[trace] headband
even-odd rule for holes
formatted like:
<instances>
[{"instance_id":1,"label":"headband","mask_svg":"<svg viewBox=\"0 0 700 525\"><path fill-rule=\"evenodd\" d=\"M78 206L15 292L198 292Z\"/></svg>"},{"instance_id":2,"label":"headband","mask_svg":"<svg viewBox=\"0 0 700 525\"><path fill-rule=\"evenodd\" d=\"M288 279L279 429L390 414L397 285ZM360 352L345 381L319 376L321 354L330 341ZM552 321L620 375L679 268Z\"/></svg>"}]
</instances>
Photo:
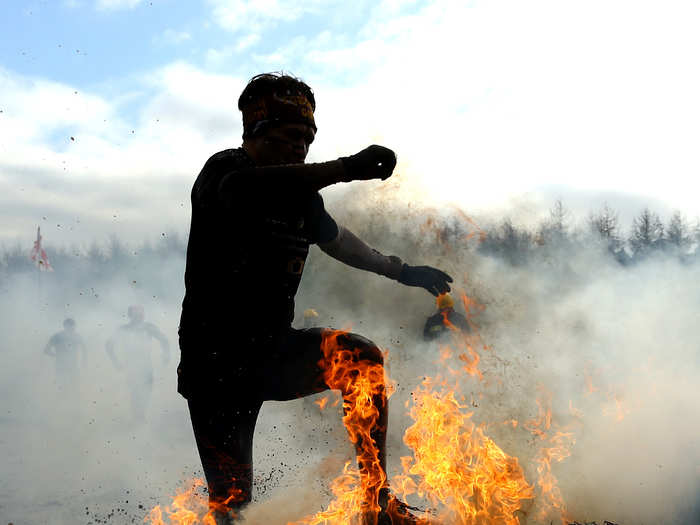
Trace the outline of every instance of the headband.
<instances>
[{"instance_id":1,"label":"headband","mask_svg":"<svg viewBox=\"0 0 700 525\"><path fill-rule=\"evenodd\" d=\"M272 122L300 123L309 125L316 131L312 105L306 97L298 94L281 96L275 93L257 98L242 108L244 136L254 135L265 126Z\"/></svg>"}]
</instances>

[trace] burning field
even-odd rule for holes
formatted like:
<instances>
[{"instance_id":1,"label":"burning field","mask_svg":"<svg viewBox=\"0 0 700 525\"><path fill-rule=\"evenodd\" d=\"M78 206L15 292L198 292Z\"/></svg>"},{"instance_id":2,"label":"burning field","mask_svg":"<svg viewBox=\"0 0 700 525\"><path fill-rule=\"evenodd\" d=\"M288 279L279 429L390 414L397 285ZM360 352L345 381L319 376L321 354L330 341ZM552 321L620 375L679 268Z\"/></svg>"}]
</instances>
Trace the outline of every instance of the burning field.
<instances>
[{"instance_id":1,"label":"burning field","mask_svg":"<svg viewBox=\"0 0 700 525\"><path fill-rule=\"evenodd\" d=\"M379 489L387 483L396 497L419 510L413 511L423 525L570 524L691 524L697 516L700 473L698 410L697 313L700 302L692 286L699 278L697 268L662 259L622 270L593 250L557 254L518 267L480 254L475 250L482 235L472 221L451 230L438 220L424 221L410 210L385 220L403 226L388 236L388 222L347 209L339 219L384 252L406 254L409 238L416 258L445 268L455 279L453 290L457 311L466 314L471 330L462 332L448 322L446 336L431 343L421 339L425 319L436 311L433 299L423 291L407 289L379 277L343 268L318 252L312 252L297 303L299 312L311 306L320 312L319 324L357 332L374 340L385 351L385 368L358 364L353 351L338 342L339 330L327 330L321 359L331 391L298 401L265 403L255 436L256 485L252 503L241 513L242 524L357 525L376 521ZM85 311L78 323L95 350L91 387L83 385L82 400L90 400L77 410L50 401L50 369L22 357L19 348L40 347L43 334L30 330L12 335L5 343L10 368L4 373L3 457L7 458L0 493L0 514L7 523L129 523L213 525L184 403L175 395L173 367L158 369L149 421L143 427L129 423L128 403L100 349L105 334L86 327L102 325L114 312L100 305ZM381 391L389 396L387 474L378 467L378 452L367 432L377 417L375 400ZM174 333L179 304L175 300L163 307L162 329ZM99 294L115 303L123 292L104 282ZM18 322L23 302L19 294L15 312L5 309L3 319ZM40 380L31 392L21 379L32 372ZM365 443L358 466L352 444Z\"/></svg>"},{"instance_id":2,"label":"burning field","mask_svg":"<svg viewBox=\"0 0 700 525\"><path fill-rule=\"evenodd\" d=\"M552 393L539 384L534 401L537 407L536 416L528 420L509 419L488 424L473 421L480 401L493 385L503 385L504 377L481 370L482 354L497 359L479 335L476 316L484 307L462 294L462 304L472 330L465 334L444 318L450 335L438 345L437 375L423 378L405 403L412 424L405 430L402 440L411 453L400 457L401 470L389 482L398 497L417 506L415 513L422 524L511 525L522 523L573 522L553 471L553 465L569 457L576 440L574 424L560 425L552 417ZM327 383L334 389L351 392L343 398L343 422L352 443L372 443L369 431L379 415L372 399L387 387L390 395L396 388L380 365L370 366L352 359L354 350L337 343L340 332L329 330L324 338L322 362ZM288 525L356 525L377 523L378 492L388 479L379 466L377 447L371 445L358 458L360 469L351 462L346 460L342 472L329 484L333 497L323 510L301 519L290 521ZM188 489L175 496L171 505L154 507L145 521L154 525L216 524L207 506L203 480L195 478ZM518 458L505 452L488 434L495 424L503 435L503 429L528 436L528 477ZM318 401L321 411L326 408L328 396ZM256 523L252 515L246 522ZM586 376L590 390L590 377Z\"/></svg>"},{"instance_id":3,"label":"burning field","mask_svg":"<svg viewBox=\"0 0 700 525\"><path fill-rule=\"evenodd\" d=\"M696 423L670 415L692 410L698 391L691 378L697 371L680 372L676 358L660 362L659 344L674 344L683 358L693 355L694 346L677 333L672 342L655 331L658 325L681 326L689 319L670 319L662 312L646 327L641 321L648 318L633 307L647 294L661 293L663 287L624 295L630 280L656 270L646 268L638 276L615 275L615 269L604 267L600 283L576 283L591 258L568 267L553 264L549 272L533 276L527 268L508 268L471 256L470 262L479 267L458 282L459 310L465 312L472 330L465 334L445 320L450 336L429 345L408 334L400 338L365 319L357 323L360 329L383 333L390 346L386 351L387 376L377 370L346 367L350 361L333 357L352 350L339 348L335 341L338 332L329 331L324 348L327 380L337 388L353 374L355 390L341 402L342 413L332 409L342 400L336 391L316 399L322 418L325 412L342 421L351 441L367 440L367 429L375 416L371 397L383 384L389 389L392 417L388 432L401 435L390 440L389 484L397 497L420 510L414 512L424 525L628 523L685 523L698 486L698 448L690 430ZM331 491L311 495L300 486L276 493L267 501L253 504L242 513L243 522L321 525L375 523L377 491L385 481L373 447L361 458L359 470L348 447L335 464L336 476L323 462L308 475L324 478ZM187 508L205 509L203 492L192 489L179 495L173 503L154 508L146 521L156 525L168 523L208 523L206 513L190 514ZM456 255L448 242L436 236L446 258ZM388 302L373 305L389 312L397 295L387 291ZM499 296L489 283L498 282L515 295ZM550 304L542 304L541 289L550 289ZM685 479L683 488L670 490L673 479ZM683 451L690 454L686 466L676 462ZM466 289L478 290L484 299L467 296ZM680 430L675 436L666 435L665 425ZM480 238L472 232L466 236L468 243ZM405 320L394 323L402 332ZM435 232L430 221L425 230Z\"/></svg>"}]
</instances>

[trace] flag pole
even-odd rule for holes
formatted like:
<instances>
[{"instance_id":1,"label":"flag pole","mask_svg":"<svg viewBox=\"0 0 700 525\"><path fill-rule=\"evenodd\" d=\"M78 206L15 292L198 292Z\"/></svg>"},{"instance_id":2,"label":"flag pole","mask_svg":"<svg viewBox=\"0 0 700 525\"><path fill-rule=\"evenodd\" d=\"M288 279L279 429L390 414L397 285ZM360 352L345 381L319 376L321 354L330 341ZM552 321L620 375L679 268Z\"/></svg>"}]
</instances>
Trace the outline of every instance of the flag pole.
<instances>
[{"instance_id":1,"label":"flag pole","mask_svg":"<svg viewBox=\"0 0 700 525\"><path fill-rule=\"evenodd\" d=\"M42 289L42 279L41 274L45 271L53 271L46 252L42 246L41 243L42 238L40 232L40 225L37 228L37 237L31 252L30 254L30 258L37 266L39 275L37 279L38 285L38 297L39 305L41 305Z\"/></svg>"}]
</instances>

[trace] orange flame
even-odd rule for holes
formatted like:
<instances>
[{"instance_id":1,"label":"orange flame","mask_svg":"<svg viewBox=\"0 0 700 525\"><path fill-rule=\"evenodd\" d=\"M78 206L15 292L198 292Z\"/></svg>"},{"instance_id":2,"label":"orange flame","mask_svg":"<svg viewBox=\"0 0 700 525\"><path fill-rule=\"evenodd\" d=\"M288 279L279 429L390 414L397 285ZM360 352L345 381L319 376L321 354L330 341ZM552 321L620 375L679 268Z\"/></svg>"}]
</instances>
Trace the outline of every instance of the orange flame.
<instances>
[{"instance_id":1,"label":"orange flame","mask_svg":"<svg viewBox=\"0 0 700 525\"><path fill-rule=\"evenodd\" d=\"M538 407L538 417L523 424L524 428L549 444L540 448L534 459L537 466L539 494L538 503L540 510L538 518L542 521L550 512L554 511L558 513L563 524L569 521L566 506L559 488L557 479L552 472L551 460L559 462L569 456L571 447L575 442L573 433L556 431L553 436L549 434L552 427L552 418L551 411L552 393L546 390L543 386L539 385L540 396L536 400Z\"/></svg>"},{"instance_id":2,"label":"orange flame","mask_svg":"<svg viewBox=\"0 0 700 525\"><path fill-rule=\"evenodd\" d=\"M192 525L196 524L209 525L217 525L214 516L217 507L211 507L207 497L204 492L205 483L202 479L196 478L190 482L190 487L183 490L173 497L172 504L163 509L159 505L153 508L143 522L153 525ZM163 520L164 514L167 516L167 522Z\"/></svg>"},{"instance_id":3,"label":"orange flame","mask_svg":"<svg viewBox=\"0 0 700 525\"><path fill-rule=\"evenodd\" d=\"M612 390L607 393L607 397L608 401L614 401L615 406L614 410L607 407L603 408L603 415L609 415L614 413L616 421L619 422L623 420L631 411L623 405L622 393Z\"/></svg>"},{"instance_id":4,"label":"orange flame","mask_svg":"<svg viewBox=\"0 0 700 525\"><path fill-rule=\"evenodd\" d=\"M586 385L586 390L584 394L589 395L599 390L593 384L593 375L590 368L592 363L589 361L584 368L584 378Z\"/></svg>"},{"instance_id":5,"label":"orange flame","mask_svg":"<svg viewBox=\"0 0 700 525\"><path fill-rule=\"evenodd\" d=\"M343 391L343 421L352 443L356 445L359 469L346 464L342 475L332 482L331 489L335 497L326 510L299 522L311 525L328 523L349 525L362 520L367 523L376 523L379 510L379 490L386 486L386 474L382 466L377 445L371 433L381 425L378 403L385 402L385 397L393 390L384 386L388 384L382 364L361 358L361 349L347 347L338 339L347 332L335 330L325 330L322 337L321 349L323 357L319 363L324 373L324 379L329 388Z\"/></svg>"},{"instance_id":6,"label":"orange flame","mask_svg":"<svg viewBox=\"0 0 700 525\"><path fill-rule=\"evenodd\" d=\"M404 441L413 451L414 457L402 457L404 474L395 477L391 484L404 496L415 494L428 500L432 507L441 508L436 523L457 523L466 525L487 524L518 524L520 520L513 514L520 509L522 500L533 498L532 488L526 481L517 459L506 454L489 438L485 435L481 426L477 427L471 420L473 413L464 411L466 407L457 401L453 390L441 391L434 390L435 382L427 378L414 394L415 402L409 413L415 423L405 432Z\"/></svg>"}]
</instances>

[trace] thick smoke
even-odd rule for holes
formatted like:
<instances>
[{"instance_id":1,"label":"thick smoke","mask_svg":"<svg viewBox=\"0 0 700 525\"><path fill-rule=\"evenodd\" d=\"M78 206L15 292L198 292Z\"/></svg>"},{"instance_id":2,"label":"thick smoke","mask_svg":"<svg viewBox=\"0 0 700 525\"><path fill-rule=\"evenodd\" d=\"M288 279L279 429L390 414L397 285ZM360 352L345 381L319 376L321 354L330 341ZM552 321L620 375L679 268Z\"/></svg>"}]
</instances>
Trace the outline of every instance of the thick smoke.
<instances>
[{"instance_id":1,"label":"thick smoke","mask_svg":"<svg viewBox=\"0 0 700 525\"><path fill-rule=\"evenodd\" d=\"M383 253L400 255L406 262L441 267L454 277L455 299L463 293L480 305L469 312L486 348L479 348L484 379L463 379L461 391L474 418L507 453L518 457L530 483L537 484L535 457L542 444L524 425L538 416L538 401L551 393L552 427L574 435L569 457L553 466L571 520L625 523L693 523L699 519L700 457L697 400L700 396L697 337L699 299L695 289L700 266L661 249L637 264L621 263L621 254L589 237L551 236L538 240L536 232L496 254L480 234L482 227L496 239L500 217L469 217L455 209L429 210L359 185L327 194L327 207L337 219ZM148 247L129 248L114 240L105 249L55 255L55 273L17 272L4 264L0 292L1 360L0 514L6 523L140 523L151 506L168 504L171 496L201 472L184 400L175 391L175 368L178 358L176 330L183 290L184 243L171 235ZM389 475L400 472L400 457L411 453L400 439L410 422L404 405L424 377L445 373L447 364L438 364L439 345L422 341L423 322L436 310L433 298L422 289L408 288L369 273L347 268L313 247L297 299L297 327L306 308L318 310L319 324L358 332L388 350L387 369L397 388L390 401ZM287 523L319 510L330 500L329 483L354 456L342 426L334 392L298 401L264 404L255 440L256 493L245 515L247 523ZM157 343L153 342L154 387L145 423L135 420L125 378L108 360L104 343L125 319L128 305L142 304L146 315L170 340L170 363L164 366ZM43 354L44 345L66 317L73 317L89 351L78 382L69 388L58 384L51 357ZM326 396L330 403L322 411L315 402ZM523 523L537 522L526 512Z\"/></svg>"}]
</instances>

